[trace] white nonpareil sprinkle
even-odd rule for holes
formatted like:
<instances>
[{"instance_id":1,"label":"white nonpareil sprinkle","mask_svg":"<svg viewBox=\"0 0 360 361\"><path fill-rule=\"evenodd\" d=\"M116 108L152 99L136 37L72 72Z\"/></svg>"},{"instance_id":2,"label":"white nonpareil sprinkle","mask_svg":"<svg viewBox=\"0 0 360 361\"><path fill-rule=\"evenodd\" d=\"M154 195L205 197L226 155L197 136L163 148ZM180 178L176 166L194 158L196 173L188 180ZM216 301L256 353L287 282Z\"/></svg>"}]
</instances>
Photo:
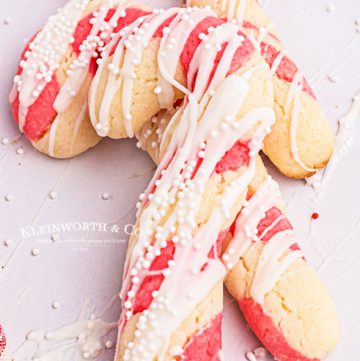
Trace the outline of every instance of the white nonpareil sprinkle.
<instances>
[{"instance_id":1,"label":"white nonpareil sprinkle","mask_svg":"<svg viewBox=\"0 0 360 361\"><path fill-rule=\"evenodd\" d=\"M250 361L257 361L257 360L253 352L247 352L246 354L246 358Z\"/></svg>"},{"instance_id":2,"label":"white nonpareil sprinkle","mask_svg":"<svg viewBox=\"0 0 360 361\"><path fill-rule=\"evenodd\" d=\"M8 18L4 19L4 24L7 25L11 25L13 21L14 20L10 17L6 17Z\"/></svg>"},{"instance_id":3,"label":"white nonpareil sprinkle","mask_svg":"<svg viewBox=\"0 0 360 361\"><path fill-rule=\"evenodd\" d=\"M6 194L8 195L4 195L6 196L4 197L7 202L10 202L13 198L10 194Z\"/></svg>"},{"instance_id":4,"label":"white nonpareil sprinkle","mask_svg":"<svg viewBox=\"0 0 360 361\"><path fill-rule=\"evenodd\" d=\"M5 241L4 239L4 244L6 247L10 247L12 244L12 240L10 239L6 239Z\"/></svg>"},{"instance_id":5,"label":"white nonpareil sprinkle","mask_svg":"<svg viewBox=\"0 0 360 361\"><path fill-rule=\"evenodd\" d=\"M265 348L263 347L259 347L255 349L254 350L254 354L256 358L261 358L265 357L267 352Z\"/></svg>"},{"instance_id":6,"label":"white nonpareil sprinkle","mask_svg":"<svg viewBox=\"0 0 360 361\"><path fill-rule=\"evenodd\" d=\"M111 197L110 196L109 194L105 192L105 193L102 194L102 198L103 200L107 200Z\"/></svg>"},{"instance_id":7,"label":"white nonpareil sprinkle","mask_svg":"<svg viewBox=\"0 0 360 361\"><path fill-rule=\"evenodd\" d=\"M159 86L155 88L154 91L155 94L160 94L162 90L161 87L160 88Z\"/></svg>"},{"instance_id":8,"label":"white nonpareil sprinkle","mask_svg":"<svg viewBox=\"0 0 360 361\"><path fill-rule=\"evenodd\" d=\"M59 240L60 238L59 234L55 234L51 235L52 242L53 240L54 242Z\"/></svg>"},{"instance_id":9,"label":"white nonpareil sprinkle","mask_svg":"<svg viewBox=\"0 0 360 361\"><path fill-rule=\"evenodd\" d=\"M7 145L9 143L9 139L5 137L6 138L2 138L1 143L3 145Z\"/></svg>"},{"instance_id":10,"label":"white nonpareil sprinkle","mask_svg":"<svg viewBox=\"0 0 360 361\"><path fill-rule=\"evenodd\" d=\"M113 342L109 340L107 342L106 340L105 346L107 349L111 349L113 346Z\"/></svg>"},{"instance_id":11,"label":"white nonpareil sprinkle","mask_svg":"<svg viewBox=\"0 0 360 361\"><path fill-rule=\"evenodd\" d=\"M55 300L52 304L52 308L56 310L60 308L60 303L56 301Z\"/></svg>"},{"instance_id":12,"label":"white nonpareil sprinkle","mask_svg":"<svg viewBox=\"0 0 360 361\"><path fill-rule=\"evenodd\" d=\"M31 254L34 256L38 256L40 254L40 250L38 248L34 248L33 250L32 248Z\"/></svg>"},{"instance_id":13,"label":"white nonpareil sprinkle","mask_svg":"<svg viewBox=\"0 0 360 361\"><path fill-rule=\"evenodd\" d=\"M327 4L326 11L330 13L331 13L335 11L335 5L333 4L329 4L328 6Z\"/></svg>"},{"instance_id":14,"label":"white nonpareil sprinkle","mask_svg":"<svg viewBox=\"0 0 360 361\"><path fill-rule=\"evenodd\" d=\"M48 196L49 196L49 198L53 200L57 198L57 193L55 191L51 191Z\"/></svg>"},{"instance_id":15,"label":"white nonpareil sprinkle","mask_svg":"<svg viewBox=\"0 0 360 361\"><path fill-rule=\"evenodd\" d=\"M23 155L24 153L24 149L21 147L17 149L16 152L18 155Z\"/></svg>"}]
</instances>

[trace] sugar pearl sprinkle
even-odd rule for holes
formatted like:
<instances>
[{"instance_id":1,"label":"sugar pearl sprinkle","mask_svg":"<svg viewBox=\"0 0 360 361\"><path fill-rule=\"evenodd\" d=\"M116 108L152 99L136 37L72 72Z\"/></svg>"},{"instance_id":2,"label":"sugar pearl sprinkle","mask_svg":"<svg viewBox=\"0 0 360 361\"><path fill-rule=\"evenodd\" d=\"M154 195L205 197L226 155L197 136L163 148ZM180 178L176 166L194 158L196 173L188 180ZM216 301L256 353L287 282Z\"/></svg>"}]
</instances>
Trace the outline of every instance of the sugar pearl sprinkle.
<instances>
[{"instance_id":1,"label":"sugar pearl sprinkle","mask_svg":"<svg viewBox=\"0 0 360 361\"><path fill-rule=\"evenodd\" d=\"M257 359L253 352L247 352L246 355L247 360L250 361L257 361Z\"/></svg>"},{"instance_id":2,"label":"sugar pearl sprinkle","mask_svg":"<svg viewBox=\"0 0 360 361\"><path fill-rule=\"evenodd\" d=\"M59 240L60 240L60 235L56 233L57 234L52 234L51 237L52 241L55 242Z\"/></svg>"},{"instance_id":3,"label":"sugar pearl sprinkle","mask_svg":"<svg viewBox=\"0 0 360 361\"><path fill-rule=\"evenodd\" d=\"M52 192L49 192L48 196L51 200L55 200L57 197L57 193L54 191L50 191Z\"/></svg>"},{"instance_id":4,"label":"sugar pearl sprinkle","mask_svg":"<svg viewBox=\"0 0 360 361\"><path fill-rule=\"evenodd\" d=\"M263 347L259 347L255 349L254 350L254 354L256 358L264 358L266 356L267 352L265 348Z\"/></svg>"},{"instance_id":5,"label":"sugar pearl sprinkle","mask_svg":"<svg viewBox=\"0 0 360 361\"><path fill-rule=\"evenodd\" d=\"M23 155L24 153L24 149L21 147L19 147L16 151L17 154L19 155Z\"/></svg>"},{"instance_id":6,"label":"sugar pearl sprinkle","mask_svg":"<svg viewBox=\"0 0 360 361\"><path fill-rule=\"evenodd\" d=\"M336 9L334 4L328 4L326 7L326 11L329 13L333 13L335 10Z\"/></svg>"},{"instance_id":7,"label":"sugar pearl sprinkle","mask_svg":"<svg viewBox=\"0 0 360 361\"><path fill-rule=\"evenodd\" d=\"M37 248L33 248L31 252L32 255L34 256L38 256L40 254L40 250Z\"/></svg>"},{"instance_id":8,"label":"sugar pearl sprinkle","mask_svg":"<svg viewBox=\"0 0 360 361\"><path fill-rule=\"evenodd\" d=\"M13 19L10 17L6 17L8 18L5 18L3 22L4 22L4 25L8 25L8 26L12 24L13 23Z\"/></svg>"},{"instance_id":9,"label":"sugar pearl sprinkle","mask_svg":"<svg viewBox=\"0 0 360 361\"><path fill-rule=\"evenodd\" d=\"M55 310L58 310L60 307L60 303L56 301L55 300L52 304L52 308Z\"/></svg>"},{"instance_id":10,"label":"sugar pearl sprinkle","mask_svg":"<svg viewBox=\"0 0 360 361\"><path fill-rule=\"evenodd\" d=\"M105 347L108 349L110 349L114 347L114 343L110 340L109 340L105 342Z\"/></svg>"},{"instance_id":11,"label":"sugar pearl sprinkle","mask_svg":"<svg viewBox=\"0 0 360 361\"><path fill-rule=\"evenodd\" d=\"M4 244L6 247L10 247L12 245L13 241L10 239L6 239L5 241L4 239Z\"/></svg>"}]
</instances>

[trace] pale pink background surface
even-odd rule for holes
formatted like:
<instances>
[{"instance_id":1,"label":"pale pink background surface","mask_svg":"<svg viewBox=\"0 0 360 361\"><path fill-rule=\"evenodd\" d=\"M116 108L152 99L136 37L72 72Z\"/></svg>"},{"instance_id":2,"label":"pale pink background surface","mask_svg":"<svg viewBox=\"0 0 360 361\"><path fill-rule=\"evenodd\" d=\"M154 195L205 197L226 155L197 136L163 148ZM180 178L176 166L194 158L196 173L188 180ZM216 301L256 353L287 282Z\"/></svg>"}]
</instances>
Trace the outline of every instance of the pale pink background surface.
<instances>
[{"instance_id":1,"label":"pale pink background surface","mask_svg":"<svg viewBox=\"0 0 360 361\"><path fill-rule=\"evenodd\" d=\"M65 233L59 235L64 239L117 239L120 241L107 245L82 247L51 241L49 236L26 238L20 243L21 227L66 222L102 222L119 224L121 230L134 220L136 199L145 187L153 172L154 166L146 154L136 149L133 141L104 141L94 149L75 159L62 161L49 159L35 151L12 122L7 97L24 39L36 31L56 8L63 4L63 0L15 0L1 2L0 12L0 141L4 136L14 141L8 145L0 145L0 264L8 266L0 272L0 319L6 328L11 349L16 349L30 330L43 327L52 329L75 320L85 298L92 298L95 312L101 313L119 291L127 237L123 230L119 234ZM340 345L327 361L357 361L360 317L360 226L356 228L360 218L359 162L360 138L357 133L352 150L339 165L320 208L313 239L309 240L309 223L313 193L303 182L286 179L271 168L272 173L280 181L291 219L299 235L300 242L311 264L320 268L320 275L328 286L338 307L341 320L342 336ZM331 3L323 0L307 1L268 0L265 5L280 30L284 42L310 80L323 69L325 75L315 88L320 101L330 118L335 129L337 120L349 107L351 98L360 88L360 38L356 31L355 19L360 18L360 4L358 0L333 0L335 12L327 12L326 7ZM226 361L245 360L244 353L260 345L246 326L232 299L226 295L224 342ZM120 304L117 300L105 313L105 320L112 321L118 318ZM107 350L97 360L112 360L114 350ZM332 83L325 76L330 73L338 75L340 82ZM177 1L151 1L160 7ZM12 247L5 247L2 242L9 237L13 242ZM46 196L53 189L58 197L53 201ZM30 254L34 246L40 250L40 255L35 257ZM54 310L51 306L54 300L61 304L60 310ZM110 199L106 201L101 198L104 192L110 193ZM13 18L10 27L2 22L9 17ZM15 151L22 146L25 154L19 156ZM13 199L8 203L3 197L9 193ZM359 134L360 126L354 131Z\"/></svg>"}]
</instances>

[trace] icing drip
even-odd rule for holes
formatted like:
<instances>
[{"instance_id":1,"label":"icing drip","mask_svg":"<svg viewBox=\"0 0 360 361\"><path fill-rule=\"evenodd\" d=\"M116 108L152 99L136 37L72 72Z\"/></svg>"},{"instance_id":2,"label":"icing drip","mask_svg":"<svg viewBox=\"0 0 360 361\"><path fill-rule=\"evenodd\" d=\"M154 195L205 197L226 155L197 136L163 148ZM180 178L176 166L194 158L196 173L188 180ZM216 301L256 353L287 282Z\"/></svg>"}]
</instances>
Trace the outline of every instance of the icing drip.
<instances>
[{"instance_id":1,"label":"icing drip","mask_svg":"<svg viewBox=\"0 0 360 361\"><path fill-rule=\"evenodd\" d=\"M228 19L236 19L240 24L243 22L244 18L245 11L247 3L247 0L221 0L221 4L220 4L222 12L227 12L227 15Z\"/></svg>"},{"instance_id":2,"label":"icing drip","mask_svg":"<svg viewBox=\"0 0 360 361\"><path fill-rule=\"evenodd\" d=\"M298 120L300 108L300 96L302 92L304 78L301 72L298 71L295 76L291 84L287 97L285 106L285 110L286 114L289 114L291 108L292 109L290 117L290 138L291 152L294 159L299 166L304 169L312 173L315 170L306 166L300 158L297 145L297 134Z\"/></svg>"},{"instance_id":3,"label":"icing drip","mask_svg":"<svg viewBox=\"0 0 360 361\"><path fill-rule=\"evenodd\" d=\"M31 360L44 361L62 361L68 359L96 359L104 349L104 337L117 327L117 323L106 322L94 315L87 317L90 304L87 300L77 319L73 322L54 330L48 330L42 329L34 330L28 333L26 338L26 342L15 352L15 359L22 359L24 349L34 344L36 345L36 351Z\"/></svg>"},{"instance_id":4,"label":"icing drip","mask_svg":"<svg viewBox=\"0 0 360 361\"><path fill-rule=\"evenodd\" d=\"M129 36L124 44L127 49L131 49L131 51L126 51L121 70L122 80L123 78L122 91L122 109L126 132L129 137L133 137L134 133L132 127L132 118L131 114L133 82L136 76L135 71L135 66L140 64L143 50L145 49L159 27L168 19L174 16L178 11L177 7L166 10L154 10L154 13L146 17L145 21L139 27L138 36Z\"/></svg>"},{"instance_id":5,"label":"icing drip","mask_svg":"<svg viewBox=\"0 0 360 361\"><path fill-rule=\"evenodd\" d=\"M49 139L48 152L50 156L54 157L55 141L56 137L56 133L58 125L61 119L61 115L59 114L58 114L52 124L50 128L49 135Z\"/></svg>"},{"instance_id":6,"label":"icing drip","mask_svg":"<svg viewBox=\"0 0 360 361\"><path fill-rule=\"evenodd\" d=\"M120 66L125 50L125 42L130 35L132 35L139 30L139 26L145 20L142 18L138 18L134 22L117 33L110 43L106 47L102 53L102 60L99 66L99 68L94 78L89 94L89 105L90 117L93 125L99 135L104 137L104 136L108 135L110 116L109 117L111 103L116 90L121 88L122 84L122 77L120 77ZM96 103L95 99L97 95L97 89L103 72L105 68L106 65L109 71L109 75L99 113L99 118L97 118L96 111ZM117 45L111 63L107 63L107 59L111 56L112 49Z\"/></svg>"},{"instance_id":7,"label":"icing drip","mask_svg":"<svg viewBox=\"0 0 360 361\"><path fill-rule=\"evenodd\" d=\"M230 268L238 262L239 258L243 257L257 242L261 242L264 237L285 217L281 216L276 219L258 236L257 228L261 220L264 218L267 211L282 204L281 195L277 184L269 175L266 180L258 189L248 202L240 213L236 221L234 238L230 241L223 256L224 263ZM296 261L302 257L302 251L293 248L296 243L296 238L291 228L277 233L264 243L255 271L255 275L250 288L250 297L259 304L263 306L265 295L272 290L276 283L284 272Z\"/></svg>"},{"instance_id":8,"label":"icing drip","mask_svg":"<svg viewBox=\"0 0 360 361\"><path fill-rule=\"evenodd\" d=\"M207 8L200 11L194 11L190 8L186 9L180 9L179 13L172 22L169 27L164 28L158 55L159 79L159 85L162 89L161 95L158 96L160 104L164 104L166 108L172 107L174 99L174 94L172 86L176 87L185 94L189 94L189 90L175 80L175 75L181 54L189 37L192 32L200 22L209 16L216 16L215 12ZM171 26L171 37L170 34L170 28ZM174 48L174 42L175 41L176 45Z\"/></svg>"},{"instance_id":9,"label":"icing drip","mask_svg":"<svg viewBox=\"0 0 360 361\"><path fill-rule=\"evenodd\" d=\"M339 162L347 153L353 142L354 128L359 120L360 116L360 91L353 98L352 105L346 114L340 118L338 129L335 140L334 152L333 155L325 169L321 172L316 173L314 176L306 179L307 184L311 185L316 193L316 197L314 199L314 205L317 209L325 193L327 187L334 173Z\"/></svg>"}]
</instances>

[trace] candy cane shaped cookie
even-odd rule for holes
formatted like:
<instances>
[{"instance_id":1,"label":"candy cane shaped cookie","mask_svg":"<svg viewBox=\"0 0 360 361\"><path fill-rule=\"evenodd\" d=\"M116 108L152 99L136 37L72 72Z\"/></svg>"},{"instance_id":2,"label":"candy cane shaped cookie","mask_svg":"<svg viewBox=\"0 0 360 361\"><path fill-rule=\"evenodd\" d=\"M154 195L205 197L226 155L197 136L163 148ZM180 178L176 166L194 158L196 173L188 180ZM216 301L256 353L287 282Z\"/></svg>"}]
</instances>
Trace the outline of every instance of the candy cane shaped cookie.
<instances>
[{"instance_id":1,"label":"candy cane shaped cookie","mask_svg":"<svg viewBox=\"0 0 360 361\"><path fill-rule=\"evenodd\" d=\"M20 129L38 150L53 157L62 158L72 157L97 144L101 139L92 128L88 113L88 90L97 68L99 55L114 34L147 12L138 8L127 8L125 1L99 0L71 0L54 15L50 17L43 29L30 39L23 52L10 97L14 118L19 125Z\"/></svg>"},{"instance_id":2,"label":"candy cane shaped cookie","mask_svg":"<svg viewBox=\"0 0 360 361\"><path fill-rule=\"evenodd\" d=\"M279 39L274 26L256 0L188 0L188 6L211 6L220 16L235 19L242 24L243 31L257 41L264 57L271 68L273 76L275 101L274 108L276 115L276 122L271 132L265 140L264 151L271 160L282 173L290 177L301 178L309 176L326 165L332 155L333 149L334 137L328 121L308 83L301 72L285 51Z\"/></svg>"},{"instance_id":3,"label":"candy cane shaped cookie","mask_svg":"<svg viewBox=\"0 0 360 361\"><path fill-rule=\"evenodd\" d=\"M188 89L184 87L184 83L183 79L177 81L176 76L179 72L178 67L179 60L174 55L184 53L183 49L176 49L173 44L185 44L186 49L186 37L182 38L183 43L176 37L177 29L181 29L180 34L184 35L181 23L175 16L168 26L162 29L169 42L160 41L160 45L156 49L160 55L166 57L166 53L165 49L169 50L170 56L162 62L162 59L151 55L154 51L152 47L156 40L153 34L157 34L161 24L170 20L165 20L174 16L172 10L168 12L159 12L149 19L150 25L144 27L148 30L146 39L132 37L128 42L128 39L118 42L120 48L113 49L112 54L118 55L115 62L109 52L109 58L104 60L104 68L99 68L98 77L98 81L93 83L94 88L93 99L93 105L95 120L94 124L98 125L98 129L103 131L107 134L111 134L117 136L133 135L134 131L138 129L146 118L152 113L148 113L142 119L140 110L135 111L136 116L128 110L133 110L132 106L143 105L139 102L135 102L131 99L127 98L125 104L122 100L122 96L126 96L129 94L124 94L122 88L127 80L127 89L131 89L136 94L140 94L141 98L146 99L151 95L151 101L157 101L159 109L161 103L169 94L161 94L166 88L170 93L170 102L167 103L171 105L175 99L175 91L164 81L168 76L168 82L184 93L188 93ZM304 309L311 309L313 300L315 300L322 309L322 313L316 313L313 309L314 315L309 314L308 317L317 316L326 314L329 324L316 317L311 332L319 328L323 331L327 331L327 326L331 325L329 333L337 334L337 320L335 312L329 296L323 287L324 291L321 299L318 294L314 294L314 299L310 300L305 300ZM216 27L210 31L210 36L202 31L196 32L196 26L190 33L188 42L192 43L196 39L198 47L195 50L189 63L193 65L200 64L206 68L205 64L213 70L214 66L211 62L211 57L208 52L202 59L201 57L203 49L211 49L212 40L218 40L220 34L217 34ZM244 156L244 152L246 155L246 143L242 142L238 143L235 142L230 153L226 152L223 161L216 164L216 170L223 174L224 170L237 169L237 164L243 164ZM155 73L157 64L159 69L160 75L165 79L161 80L161 77L151 76L147 72L147 77L152 80L150 87L154 92L149 96L147 92L138 93L142 88L136 84L141 81L142 68L140 69L142 62L142 56L146 61L145 69L150 70ZM160 134L164 131L162 142L163 148L167 149L166 144L171 144L174 124L178 118L178 111L183 112L182 107L172 116L166 129L158 128ZM124 338L134 348L132 337L134 329L133 323L130 323L130 340L127 335L126 328L120 334L119 345L119 354L125 354L125 352L131 360L132 351L123 346ZM200 68L193 68L189 67L190 71L186 76L187 83L202 81L201 86L206 88L208 82L198 78L198 72ZM301 350L297 351L294 344L297 339L292 337L288 340L284 340L283 344L289 343L289 350L284 350L284 353L290 357L292 352L301 354L302 351L307 355L308 350ZM336 335L329 340L329 344L324 346L320 345L315 352L322 355L328 352L336 341ZM215 191L209 190L204 200L204 208L213 208L212 201ZM140 131L140 147L142 142L141 135L151 141L151 125L147 128ZM182 11L182 21L186 21L193 20L189 14L198 16L198 10L192 10L187 13ZM269 349L278 357L285 360L284 356L270 345ZM106 111L102 122L100 113L103 103L108 105L104 108ZM154 139L150 144L151 149L155 151L159 143ZM162 162L164 161L162 153L160 148L157 154L153 154L154 158L158 157ZM243 279L239 279L234 281L239 287L243 287ZM129 60L126 61L127 53L128 49L133 49L130 56ZM218 134L218 129L212 129L212 135L216 138ZM321 284L316 275L313 273L314 283ZM269 344L262 334L257 333L264 343ZM136 57L136 44L132 44L133 39L139 46L138 51L140 51ZM283 335L275 326L270 331L277 332ZM222 51L221 42L217 47L218 52ZM301 330L299 335L300 340L303 332L307 332L309 330ZM107 88L111 78L114 80L111 84L111 88ZM125 315L128 311L131 318L133 312L124 310ZM223 123L220 127L227 129L227 125ZM123 64L129 65L125 72ZM145 53L147 49L144 44L148 45L150 50ZM226 262L228 267L236 265ZM255 169L251 179L247 180L248 184L255 174ZM134 33L138 33L139 29L134 29ZM166 164L172 158L164 160ZM125 304L131 309L131 303ZM224 52L221 59L226 59ZM200 47L198 39L202 40ZM228 62L232 62L232 59L227 59ZM190 37L196 33L196 37ZM210 92L214 91L210 86ZM142 332L138 332L139 338ZM227 70L224 74L229 74ZM109 113L114 116L109 117ZM318 336L316 340L321 340ZM205 8L204 12L209 10ZM321 307L324 305L330 307ZM255 317L261 321L258 316ZM161 83L161 87L157 84ZM100 84L104 84L103 88ZM139 279L136 283L140 283ZM134 296L133 292L130 296ZM142 327L139 323L138 327Z\"/></svg>"},{"instance_id":4,"label":"candy cane shaped cookie","mask_svg":"<svg viewBox=\"0 0 360 361\"><path fill-rule=\"evenodd\" d=\"M283 202L276 182L268 176L260 158L258 158L256 173L247 190L247 200L230 228L220 233L218 242L223 244L222 260L228 271L225 280L225 285L237 301L246 319L257 336L277 360L302 361L322 359L335 347L339 336L339 327L335 308L327 291L315 272L307 263L297 245L297 240L291 225L284 212ZM139 141L138 145L148 152L158 164L160 156L159 145L163 140L171 114L162 112L150 120L137 135ZM241 159L246 159L247 154L239 148L232 148L217 165L217 169L225 170Z\"/></svg>"},{"instance_id":5,"label":"candy cane shaped cookie","mask_svg":"<svg viewBox=\"0 0 360 361\"><path fill-rule=\"evenodd\" d=\"M187 92L184 103L175 111L169 122L161 151L161 161L151 184L142 198L136 227L141 233L131 238L126 262L122 295L123 309L120 321L117 360L168 360L172 359L195 360L219 360L221 356L221 343L210 340L221 340L222 280L226 269L219 259L218 234L231 224L246 194L247 187L256 170L256 155L274 120L271 86L267 65L234 24L219 22L207 42L198 42L189 67L189 79L193 78L191 92L164 72L163 88L172 81L182 91ZM171 35L182 29L182 22L188 23L189 14L194 16L205 12L201 10L186 10L176 9L175 18L173 11L156 13L145 18L140 29L148 22L148 39L135 39L143 44L153 40L151 29L155 31L171 16L173 22L169 23L167 32L171 44L176 44ZM248 155L248 161L239 161L226 171L218 164L226 152L233 148L242 148ZM120 68L115 74L119 74L120 84L129 73ZM128 132L134 128L129 121L123 128ZM112 124L104 123L98 129L105 129ZM255 96L260 88L262 96ZM131 85L136 89L136 78ZM164 58L164 64L172 63ZM113 87L111 91L117 93L117 88ZM123 46L120 40L116 46ZM136 35L139 29L133 29ZM177 36L183 35L181 30Z\"/></svg>"}]
</instances>

